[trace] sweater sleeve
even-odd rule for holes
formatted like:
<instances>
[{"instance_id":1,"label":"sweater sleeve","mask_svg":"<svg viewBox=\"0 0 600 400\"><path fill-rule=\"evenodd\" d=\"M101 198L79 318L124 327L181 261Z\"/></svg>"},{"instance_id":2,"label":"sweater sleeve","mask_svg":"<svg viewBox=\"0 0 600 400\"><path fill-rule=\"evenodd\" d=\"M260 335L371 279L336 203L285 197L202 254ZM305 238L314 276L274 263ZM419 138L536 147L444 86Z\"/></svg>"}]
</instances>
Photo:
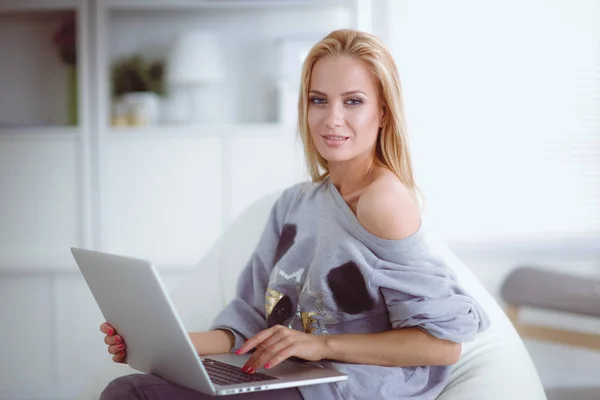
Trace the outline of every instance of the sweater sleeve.
<instances>
[{"instance_id":1,"label":"sweater sleeve","mask_svg":"<svg viewBox=\"0 0 600 400\"><path fill-rule=\"evenodd\" d=\"M257 246L238 279L235 298L219 313L213 322L210 330L221 329L228 330L234 334L235 342L232 352L236 350L243 345L244 341L267 328L265 313L265 295L270 273L273 268L282 227L290 204L292 199L294 186L283 193L281 197L277 200L272 208L267 222Z\"/></svg>"},{"instance_id":2,"label":"sweater sleeve","mask_svg":"<svg viewBox=\"0 0 600 400\"><path fill-rule=\"evenodd\" d=\"M427 244L422 238L414 238L411 244L395 250L387 259L379 259L374 267L371 283L378 286L385 299L392 328L417 327L438 338L460 343L473 340L476 334L487 329L490 323L489 319L478 303L459 285L453 272L445 263Z\"/></svg>"}]
</instances>

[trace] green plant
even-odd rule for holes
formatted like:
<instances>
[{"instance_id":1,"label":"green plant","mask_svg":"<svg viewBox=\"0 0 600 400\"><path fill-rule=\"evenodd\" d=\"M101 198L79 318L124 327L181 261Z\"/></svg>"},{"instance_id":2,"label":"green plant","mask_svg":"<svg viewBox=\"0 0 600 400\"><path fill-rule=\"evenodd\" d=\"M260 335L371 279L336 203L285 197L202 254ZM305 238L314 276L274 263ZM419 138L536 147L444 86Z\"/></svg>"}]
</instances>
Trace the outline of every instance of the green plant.
<instances>
[{"instance_id":1,"label":"green plant","mask_svg":"<svg viewBox=\"0 0 600 400\"><path fill-rule=\"evenodd\" d=\"M113 67L112 72L112 92L113 96L117 97L123 94L133 92L154 92L160 95L164 94L165 87L164 82L164 61L151 61L144 60L139 54L119 60Z\"/></svg>"},{"instance_id":2,"label":"green plant","mask_svg":"<svg viewBox=\"0 0 600 400\"><path fill-rule=\"evenodd\" d=\"M58 30L53 34L53 43L58 47L61 60L66 64L70 66L76 65L77 55L77 49L76 45L77 39L77 27L75 15L72 14L62 22Z\"/></svg>"}]
</instances>

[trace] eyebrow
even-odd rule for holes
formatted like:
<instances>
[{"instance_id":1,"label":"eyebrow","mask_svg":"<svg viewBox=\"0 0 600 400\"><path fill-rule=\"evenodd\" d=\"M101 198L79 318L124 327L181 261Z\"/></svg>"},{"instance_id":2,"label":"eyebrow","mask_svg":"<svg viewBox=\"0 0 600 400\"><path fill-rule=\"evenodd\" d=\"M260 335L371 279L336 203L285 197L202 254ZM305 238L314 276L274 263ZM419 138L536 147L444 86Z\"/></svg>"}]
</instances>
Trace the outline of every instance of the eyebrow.
<instances>
[{"instance_id":1,"label":"eyebrow","mask_svg":"<svg viewBox=\"0 0 600 400\"><path fill-rule=\"evenodd\" d=\"M366 93L360 90L351 90L353 91L348 91L340 94L343 96L360 93L366 96ZM327 96L326 94L317 90L310 90L309 93L313 93L318 94L323 96Z\"/></svg>"}]
</instances>

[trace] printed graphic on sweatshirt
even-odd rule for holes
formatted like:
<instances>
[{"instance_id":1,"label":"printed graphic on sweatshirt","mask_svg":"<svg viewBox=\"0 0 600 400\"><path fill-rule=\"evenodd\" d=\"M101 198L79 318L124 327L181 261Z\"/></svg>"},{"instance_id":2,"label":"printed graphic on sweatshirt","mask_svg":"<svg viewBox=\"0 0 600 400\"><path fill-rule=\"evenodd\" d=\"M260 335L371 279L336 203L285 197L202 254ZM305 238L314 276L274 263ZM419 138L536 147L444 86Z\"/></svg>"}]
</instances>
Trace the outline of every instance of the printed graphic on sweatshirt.
<instances>
[{"instance_id":1,"label":"printed graphic on sweatshirt","mask_svg":"<svg viewBox=\"0 0 600 400\"><path fill-rule=\"evenodd\" d=\"M301 316L303 328L305 333L312 334L319 329L318 320L312 317L319 315L319 313L318 312L310 311L303 311L305 312L301 312Z\"/></svg>"},{"instance_id":2,"label":"printed graphic on sweatshirt","mask_svg":"<svg viewBox=\"0 0 600 400\"><path fill-rule=\"evenodd\" d=\"M282 293L276 290L269 288L268 288L266 292L265 299L265 314L267 318L269 317L272 312L272 311L276 305L284 296Z\"/></svg>"},{"instance_id":3,"label":"printed graphic on sweatshirt","mask_svg":"<svg viewBox=\"0 0 600 400\"><path fill-rule=\"evenodd\" d=\"M273 326L282 324L293 315L293 305L292 301L289 296L283 295L280 300L276 303L271 312L267 318L267 327L269 328Z\"/></svg>"},{"instance_id":4,"label":"printed graphic on sweatshirt","mask_svg":"<svg viewBox=\"0 0 600 400\"><path fill-rule=\"evenodd\" d=\"M285 272L279 267L274 267L270 274L268 286L265 296L265 315L267 319L267 325L270 327L277 324L282 324L291 317L294 317L288 326L291 327L295 321L301 319L300 311L297 306L294 314L293 302L290 298L274 288L282 284L287 286L294 285L296 294L295 299L299 299L301 288L301 284L305 268L301 268L289 273ZM277 315L271 316L275 309Z\"/></svg>"},{"instance_id":5,"label":"printed graphic on sweatshirt","mask_svg":"<svg viewBox=\"0 0 600 400\"><path fill-rule=\"evenodd\" d=\"M330 270L327 276L327 281L334 299L338 307L343 311L349 314L357 314L374 309L375 303L368 291L367 285L363 276L355 262L350 261L346 263Z\"/></svg>"},{"instance_id":6,"label":"printed graphic on sweatshirt","mask_svg":"<svg viewBox=\"0 0 600 400\"><path fill-rule=\"evenodd\" d=\"M276 265L281 258L291 247L294 243L295 238L297 233L297 226L294 224L285 224L282 229L282 230L276 250L273 265Z\"/></svg>"},{"instance_id":7,"label":"printed graphic on sweatshirt","mask_svg":"<svg viewBox=\"0 0 600 400\"><path fill-rule=\"evenodd\" d=\"M331 312L327 310L323 303L326 296L325 292L312 290L310 274L308 274L301 292L300 297L302 299L308 299L309 303L313 303L316 309L316 313L312 310L302 310L301 313L303 322L303 326L306 330L308 326L313 327L315 322L311 318L315 316L319 317L316 321L322 334L328 334L327 326L329 325L336 324L340 322ZM311 333L316 332L313 329ZM304 323L306 318L307 324Z\"/></svg>"}]
</instances>

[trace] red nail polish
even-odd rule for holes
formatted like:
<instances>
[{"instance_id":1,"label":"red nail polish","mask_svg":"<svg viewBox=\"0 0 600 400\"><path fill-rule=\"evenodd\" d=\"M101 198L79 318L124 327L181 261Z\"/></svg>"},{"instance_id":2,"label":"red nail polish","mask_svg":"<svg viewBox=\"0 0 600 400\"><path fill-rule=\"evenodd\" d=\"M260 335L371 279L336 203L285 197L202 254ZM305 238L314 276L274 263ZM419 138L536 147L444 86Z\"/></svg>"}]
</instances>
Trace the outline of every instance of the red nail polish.
<instances>
[{"instance_id":1,"label":"red nail polish","mask_svg":"<svg viewBox=\"0 0 600 400\"><path fill-rule=\"evenodd\" d=\"M268 369L272 366L270 365L272 364L269 363L265 364L264 368L267 369Z\"/></svg>"},{"instance_id":2,"label":"red nail polish","mask_svg":"<svg viewBox=\"0 0 600 400\"><path fill-rule=\"evenodd\" d=\"M238 349L235 353L238 355L240 355L241 349Z\"/></svg>"},{"instance_id":3,"label":"red nail polish","mask_svg":"<svg viewBox=\"0 0 600 400\"><path fill-rule=\"evenodd\" d=\"M111 327L110 329L109 327L108 334L112 336L113 334L114 336L114 331Z\"/></svg>"},{"instance_id":4,"label":"red nail polish","mask_svg":"<svg viewBox=\"0 0 600 400\"><path fill-rule=\"evenodd\" d=\"M122 349L124 348L123 344L119 344L117 347L117 348Z\"/></svg>"},{"instance_id":5,"label":"red nail polish","mask_svg":"<svg viewBox=\"0 0 600 400\"><path fill-rule=\"evenodd\" d=\"M247 367L245 364L241 369L242 372L247 372Z\"/></svg>"},{"instance_id":6,"label":"red nail polish","mask_svg":"<svg viewBox=\"0 0 600 400\"><path fill-rule=\"evenodd\" d=\"M120 336L116 336L115 339L116 343L120 343L121 341L121 340Z\"/></svg>"},{"instance_id":7,"label":"red nail polish","mask_svg":"<svg viewBox=\"0 0 600 400\"><path fill-rule=\"evenodd\" d=\"M123 350L119 352L119 354L124 355L125 353L125 351Z\"/></svg>"}]
</instances>

